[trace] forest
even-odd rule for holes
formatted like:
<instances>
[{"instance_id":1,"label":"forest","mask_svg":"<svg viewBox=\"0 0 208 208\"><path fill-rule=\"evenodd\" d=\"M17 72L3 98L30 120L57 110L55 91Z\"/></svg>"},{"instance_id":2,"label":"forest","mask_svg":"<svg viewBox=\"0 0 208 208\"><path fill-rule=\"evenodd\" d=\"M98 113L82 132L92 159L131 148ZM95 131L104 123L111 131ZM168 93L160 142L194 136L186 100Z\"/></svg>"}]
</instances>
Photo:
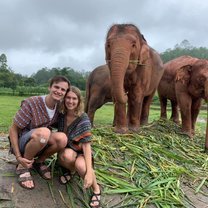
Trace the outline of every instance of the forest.
<instances>
[{"instance_id":1,"label":"forest","mask_svg":"<svg viewBox=\"0 0 208 208\"><path fill-rule=\"evenodd\" d=\"M13 95L33 95L47 93L47 88L49 79L55 75L63 75L67 77L71 82L71 84L76 86L80 88L81 90L85 90L86 81L91 71L81 71L72 68L68 66L61 68L50 68L52 69L46 67L41 69L37 69L37 72L31 75L32 76L27 76L16 73L10 68L8 63L6 54L0 54L0 94ZM208 48L204 47L196 47L192 46L188 40L183 40L180 44L176 44L173 49L169 48L162 53L160 55L164 63L177 57L184 55L189 55L195 57L204 59L208 59Z\"/></svg>"}]
</instances>

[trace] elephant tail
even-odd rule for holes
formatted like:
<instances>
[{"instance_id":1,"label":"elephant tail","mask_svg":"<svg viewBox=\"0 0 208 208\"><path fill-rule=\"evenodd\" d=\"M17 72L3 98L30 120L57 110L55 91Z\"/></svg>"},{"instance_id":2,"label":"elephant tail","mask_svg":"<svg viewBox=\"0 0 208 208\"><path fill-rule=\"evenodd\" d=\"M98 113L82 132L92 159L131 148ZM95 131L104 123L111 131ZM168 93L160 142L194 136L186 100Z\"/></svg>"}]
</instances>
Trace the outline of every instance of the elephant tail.
<instances>
[{"instance_id":1,"label":"elephant tail","mask_svg":"<svg viewBox=\"0 0 208 208\"><path fill-rule=\"evenodd\" d=\"M90 93L90 87L91 73L88 78L86 83L85 94L84 106L84 110L87 114L88 112L89 105Z\"/></svg>"}]
</instances>

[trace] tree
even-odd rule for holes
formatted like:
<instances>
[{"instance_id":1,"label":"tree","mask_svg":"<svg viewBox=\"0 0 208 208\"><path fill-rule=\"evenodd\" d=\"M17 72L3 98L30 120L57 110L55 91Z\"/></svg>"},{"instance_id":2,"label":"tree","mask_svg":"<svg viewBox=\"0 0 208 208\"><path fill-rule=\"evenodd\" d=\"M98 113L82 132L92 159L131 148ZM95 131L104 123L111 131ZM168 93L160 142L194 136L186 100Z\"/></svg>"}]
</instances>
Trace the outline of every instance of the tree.
<instances>
[{"instance_id":1,"label":"tree","mask_svg":"<svg viewBox=\"0 0 208 208\"><path fill-rule=\"evenodd\" d=\"M9 70L8 69L7 62L7 58L5 54L1 54L0 59L0 71L3 72L8 72Z\"/></svg>"}]
</instances>

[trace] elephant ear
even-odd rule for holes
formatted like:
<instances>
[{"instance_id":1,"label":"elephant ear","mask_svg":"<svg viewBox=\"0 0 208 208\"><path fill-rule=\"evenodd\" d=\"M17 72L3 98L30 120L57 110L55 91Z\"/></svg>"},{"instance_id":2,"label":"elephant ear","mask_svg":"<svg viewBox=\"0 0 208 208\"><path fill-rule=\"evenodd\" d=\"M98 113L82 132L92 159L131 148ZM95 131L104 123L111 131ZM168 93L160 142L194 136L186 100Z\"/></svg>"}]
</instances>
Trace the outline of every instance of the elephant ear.
<instances>
[{"instance_id":1,"label":"elephant ear","mask_svg":"<svg viewBox=\"0 0 208 208\"><path fill-rule=\"evenodd\" d=\"M150 58L150 49L148 45L147 44L143 44L141 50L140 51L140 55L139 60L141 65L148 63L147 62Z\"/></svg>"},{"instance_id":2,"label":"elephant ear","mask_svg":"<svg viewBox=\"0 0 208 208\"><path fill-rule=\"evenodd\" d=\"M187 65L183 66L180 68L176 70L176 75L175 79L176 83L178 81L185 85L187 85L189 83L191 71L192 66L190 65Z\"/></svg>"}]
</instances>

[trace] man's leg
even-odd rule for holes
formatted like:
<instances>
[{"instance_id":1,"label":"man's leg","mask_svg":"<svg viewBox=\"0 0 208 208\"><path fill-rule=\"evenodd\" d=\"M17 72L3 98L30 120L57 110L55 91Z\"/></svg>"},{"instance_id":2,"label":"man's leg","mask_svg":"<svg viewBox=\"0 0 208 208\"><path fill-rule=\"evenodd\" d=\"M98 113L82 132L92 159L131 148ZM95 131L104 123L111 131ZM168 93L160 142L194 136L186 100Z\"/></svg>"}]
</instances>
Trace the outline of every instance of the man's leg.
<instances>
[{"instance_id":1,"label":"man's leg","mask_svg":"<svg viewBox=\"0 0 208 208\"><path fill-rule=\"evenodd\" d=\"M52 132L48 141L47 147L38 157L35 161L34 166L36 169L36 170L38 169L39 174L45 179L51 179L51 173L49 169L44 163L45 160L54 154L65 148L65 147L67 143L67 137L65 133L59 132L54 132L53 134Z\"/></svg>"}]
</instances>

